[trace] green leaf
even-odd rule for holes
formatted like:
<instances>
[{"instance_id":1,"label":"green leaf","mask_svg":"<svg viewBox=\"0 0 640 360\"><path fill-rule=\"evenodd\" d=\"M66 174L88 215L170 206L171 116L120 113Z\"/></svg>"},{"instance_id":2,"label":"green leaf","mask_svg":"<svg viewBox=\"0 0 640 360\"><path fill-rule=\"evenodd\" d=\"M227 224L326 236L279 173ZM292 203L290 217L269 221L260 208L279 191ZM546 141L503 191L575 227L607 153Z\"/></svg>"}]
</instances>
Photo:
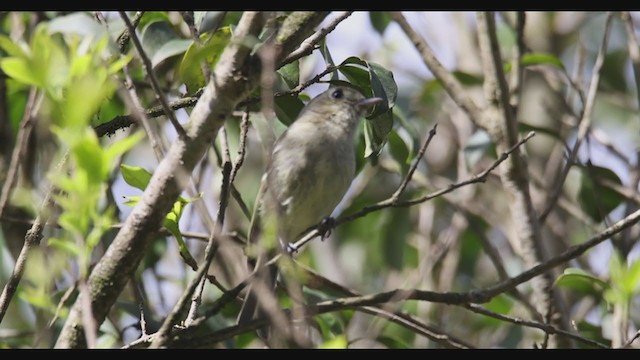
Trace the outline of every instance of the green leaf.
<instances>
[{"instance_id":1,"label":"green leaf","mask_svg":"<svg viewBox=\"0 0 640 360\"><path fill-rule=\"evenodd\" d=\"M326 40L327 39L323 38L320 44L320 52L327 66L335 66L335 64L332 58L329 50L326 44ZM339 78L338 71L336 70L331 73L330 81L331 80L338 80Z\"/></svg>"},{"instance_id":2,"label":"green leaf","mask_svg":"<svg viewBox=\"0 0 640 360\"><path fill-rule=\"evenodd\" d=\"M185 261L185 263L191 267L195 271L197 271L198 267L196 262L190 253L182 236L178 226L179 216L176 216L176 212L170 212L165 218L163 225L175 238L178 244L179 252L181 256ZM180 203L180 202L174 203L174 207Z\"/></svg>"},{"instance_id":3,"label":"green leaf","mask_svg":"<svg viewBox=\"0 0 640 360\"><path fill-rule=\"evenodd\" d=\"M408 169L408 166L410 158L409 157L410 153L407 145L402 138L398 135L396 131L392 130L389 135L388 139L389 145L389 151L394 160L396 160L400 166L402 170L402 174L404 175Z\"/></svg>"},{"instance_id":4,"label":"green leaf","mask_svg":"<svg viewBox=\"0 0 640 360\"><path fill-rule=\"evenodd\" d=\"M186 51L180 64L178 73L180 78L186 85L188 93L193 93L205 85L206 81L202 72L201 63L204 61L211 69L215 66L222 52L229 41L231 36L231 29L227 26L219 29L212 34L202 34L200 37L203 45L201 45L193 41Z\"/></svg>"},{"instance_id":5,"label":"green leaf","mask_svg":"<svg viewBox=\"0 0 640 360\"><path fill-rule=\"evenodd\" d=\"M492 300L484 306L491 311L500 314L508 314L513 306L513 302L507 295L501 294L492 299ZM486 316L482 316L478 319L478 323L474 325L478 327L478 329L487 328L485 327L494 328L499 328L504 326L504 321L496 318Z\"/></svg>"},{"instance_id":6,"label":"green leaf","mask_svg":"<svg viewBox=\"0 0 640 360\"><path fill-rule=\"evenodd\" d=\"M142 17L139 22L138 27L140 29L146 29L147 25L155 22L165 22L170 23L169 17L166 11L145 11ZM129 16L131 17L134 15L130 12Z\"/></svg>"},{"instance_id":7,"label":"green leaf","mask_svg":"<svg viewBox=\"0 0 640 360\"><path fill-rule=\"evenodd\" d=\"M47 245L57 249L68 253L74 257L80 257L82 250L73 242L65 239L55 238L49 238L47 241Z\"/></svg>"},{"instance_id":8,"label":"green leaf","mask_svg":"<svg viewBox=\"0 0 640 360\"><path fill-rule=\"evenodd\" d=\"M553 55L548 53L527 53L522 56L521 61L522 65L525 66L547 64L555 66L561 69L564 69L564 65L560 59Z\"/></svg>"},{"instance_id":9,"label":"green leaf","mask_svg":"<svg viewBox=\"0 0 640 360\"><path fill-rule=\"evenodd\" d=\"M318 346L318 348L323 349L346 349L348 344L348 342L346 336L342 335L340 335L326 341Z\"/></svg>"},{"instance_id":10,"label":"green leaf","mask_svg":"<svg viewBox=\"0 0 640 360\"><path fill-rule=\"evenodd\" d=\"M378 64L366 61L353 56L344 60L337 69L368 98L373 96L382 98L385 101L375 106L367 117L370 121L365 124L365 136L366 144L365 157L378 154L386 142L389 133L393 127L393 118L391 111L395 103L397 95L397 87L392 72Z\"/></svg>"},{"instance_id":11,"label":"green leaf","mask_svg":"<svg viewBox=\"0 0 640 360\"><path fill-rule=\"evenodd\" d=\"M366 159L373 155L378 155L382 148L386 142L389 133L393 127L393 116L391 112L386 112L365 122L365 143L366 147L364 155Z\"/></svg>"},{"instance_id":12,"label":"green leaf","mask_svg":"<svg viewBox=\"0 0 640 360\"><path fill-rule=\"evenodd\" d=\"M72 149L74 158L78 166L82 169L86 171L90 185L96 185L102 183L108 174L105 169L104 159L102 149L93 131L88 131L85 137L82 138ZM93 136L87 135L89 134L93 134Z\"/></svg>"},{"instance_id":13,"label":"green leaf","mask_svg":"<svg viewBox=\"0 0 640 360\"><path fill-rule=\"evenodd\" d=\"M299 114L305 105L297 96L293 95L287 95L285 96L281 96L275 97L274 102L274 110L279 121L288 126L292 124L296 119Z\"/></svg>"},{"instance_id":14,"label":"green leaf","mask_svg":"<svg viewBox=\"0 0 640 360\"><path fill-rule=\"evenodd\" d=\"M124 198L127 199L129 199L122 204L133 207L134 206L140 201L141 197L142 196L135 196L125 195Z\"/></svg>"},{"instance_id":15,"label":"green leaf","mask_svg":"<svg viewBox=\"0 0 640 360\"><path fill-rule=\"evenodd\" d=\"M334 338L338 334L344 333L344 327L339 318L336 314L329 313L317 315L313 319L314 323L318 326L323 339L328 340Z\"/></svg>"},{"instance_id":16,"label":"green leaf","mask_svg":"<svg viewBox=\"0 0 640 360\"><path fill-rule=\"evenodd\" d=\"M8 37L8 36L0 34L0 49L5 50L6 54L12 57L23 58L27 58L29 57L28 53L24 50L17 44Z\"/></svg>"},{"instance_id":17,"label":"green leaf","mask_svg":"<svg viewBox=\"0 0 640 360\"><path fill-rule=\"evenodd\" d=\"M144 131L137 131L137 132L126 137L109 145L104 151L104 155L106 160L110 164L118 157L124 154L137 144L141 140L145 137Z\"/></svg>"},{"instance_id":18,"label":"green leaf","mask_svg":"<svg viewBox=\"0 0 640 360\"><path fill-rule=\"evenodd\" d=\"M218 25L221 16L225 16L225 11L194 11L194 23L197 29L199 34L201 34L215 30L214 26Z\"/></svg>"},{"instance_id":19,"label":"green leaf","mask_svg":"<svg viewBox=\"0 0 640 360\"><path fill-rule=\"evenodd\" d=\"M578 200L583 210L596 222L601 222L609 213L623 202L624 197L615 191L598 183L600 181L606 179L622 186L621 180L613 171L607 168L592 165L582 169L582 176L578 196Z\"/></svg>"},{"instance_id":20,"label":"green leaf","mask_svg":"<svg viewBox=\"0 0 640 360\"><path fill-rule=\"evenodd\" d=\"M587 294L597 296L601 296L603 290L608 288L608 284L597 277L579 268L568 268L554 281L554 285L560 287L572 290L582 294Z\"/></svg>"},{"instance_id":21,"label":"green leaf","mask_svg":"<svg viewBox=\"0 0 640 360\"><path fill-rule=\"evenodd\" d=\"M475 75L473 74L458 70L456 70L452 72L452 73L457 80L463 85L469 86L473 86L482 85L484 81L484 79L480 76Z\"/></svg>"},{"instance_id":22,"label":"green leaf","mask_svg":"<svg viewBox=\"0 0 640 360\"><path fill-rule=\"evenodd\" d=\"M150 23L145 27L143 28L141 36L141 43L144 50L149 58L153 59L158 51L166 44L175 39L181 39L179 37L167 21L155 21ZM145 14L143 18L147 15Z\"/></svg>"},{"instance_id":23,"label":"green leaf","mask_svg":"<svg viewBox=\"0 0 640 360\"><path fill-rule=\"evenodd\" d=\"M299 85L300 72L299 61L297 60L290 63L280 68L277 72L282 80L287 87L279 90L291 90Z\"/></svg>"},{"instance_id":24,"label":"green leaf","mask_svg":"<svg viewBox=\"0 0 640 360\"><path fill-rule=\"evenodd\" d=\"M387 348L392 349L410 349L411 345L405 341L398 337L389 335L381 335L374 339L387 347Z\"/></svg>"},{"instance_id":25,"label":"green leaf","mask_svg":"<svg viewBox=\"0 0 640 360\"><path fill-rule=\"evenodd\" d=\"M369 11L369 18L373 27L380 35L384 35L384 31L391 21L391 19L387 12L377 11Z\"/></svg>"},{"instance_id":26,"label":"green leaf","mask_svg":"<svg viewBox=\"0 0 640 360\"><path fill-rule=\"evenodd\" d=\"M410 217L408 208L394 208L389 210L384 222L380 229L382 233L382 241L383 248L381 249L385 263L392 269L401 270L404 264L404 254L406 243L401 239L406 239L411 229Z\"/></svg>"},{"instance_id":27,"label":"green leaf","mask_svg":"<svg viewBox=\"0 0 640 360\"><path fill-rule=\"evenodd\" d=\"M182 39L174 39L167 42L160 47L155 53L151 60L153 68L163 61L169 58L183 53L190 47L193 42L192 40Z\"/></svg>"},{"instance_id":28,"label":"green leaf","mask_svg":"<svg viewBox=\"0 0 640 360\"><path fill-rule=\"evenodd\" d=\"M626 77L625 75L626 71L626 66L628 62L628 51L626 49L621 49L607 52L605 56L601 71L601 74L599 86L606 90L615 91L624 93L628 92Z\"/></svg>"},{"instance_id":29,"label":"green leaf","mask_svg":"<svg viewBox=\"0 0 640 360\"><path fill-rule=\"evenodd\" d=\"M48 27L50 33L76 34L85 37L90 36L96 39L102 38L106 33L105 27L97 22L93 17L86 13L82 12L75 12L70 14L53 18L49 23Z\"/></svg>"},{"instance_id":30,"label":"green leaf","mask_svg":"<svg viewBox=\"0 0 640 360\"><path fill-rule=\"evenodd\" d=\"M44 88L45 84L42 78L36 75L39 74L31 70L33 69L28 60L21 58L12 57L8 58L0 59L0 67L5 74L16 80L26 84Z\"/></svg>"},{"instance_id":31,"label":"green leaf","mask_svg":"<svg viewBox=\"0 0 640 360\"><path fill-rule=\"evenodd\" d=\"M356 63L359 59L355 57L349 57L339 66L338 70L349 80L349 82L359 88L363 93L366 97L371 97L373 93L371 89L371 82L369 72L361 67L350 65L351 64ZM358 62L364 62L363 60ZM366 64L362 66L366 66Z\"/></svg>"},{"instance_id":32,"label":"green leaf","mask_svg":"<svg viewBox=\"0 0 640 360\"><path fill-rule=\"evenodd\" d=\"M140 167L134 166L130 166L125 164L121 164L120 166L123 177L126 183L132 186L144 191L150 180L152 176L152 174L146 170Z\"/></svg>"},{"instance_id":33,"label":"green leaf","mask_svg":"<svg viewBox=\"0 0 640 360\"><path fill-rule=\"evenodd\" d=\"M385 112L394 107L397 96L398 89L392 72L378 64L373 62L368 62L370 70L373 95L385 99L387 107L382 106L384 103L375 107L371 115L371 117L375 116L381 113Z\"/></svg>"}]
</instances>

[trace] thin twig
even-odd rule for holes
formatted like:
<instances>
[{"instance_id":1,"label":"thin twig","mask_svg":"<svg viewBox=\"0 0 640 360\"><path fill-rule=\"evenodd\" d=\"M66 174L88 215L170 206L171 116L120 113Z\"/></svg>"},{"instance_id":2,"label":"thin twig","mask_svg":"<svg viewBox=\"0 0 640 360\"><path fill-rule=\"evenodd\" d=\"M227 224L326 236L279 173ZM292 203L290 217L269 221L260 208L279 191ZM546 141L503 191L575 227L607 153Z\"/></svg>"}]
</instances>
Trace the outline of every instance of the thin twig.
<instances>
[{"instance_id":1,"label":"thin twig","mask_svg":"<svg viewBox=\"0 0 640 360\"><path fill-rule=\"evenodd\" d=\"M581 342L598 348L609 348L609 347L596 341L584 337L574 333L557 328L549 324L537 322L509 316L493 312L477 304L465 304L463 307L473 312L511 323L528 327L539 329L548 334L555 334L562 335Z\"/></svg>"},{"instance_id":2,"label":"thin twig","mask_svg":"<svg viewBox=\"0 0 640 360\"><path fill-rule=\"evenodd\" d=\"M35 125L35 120L34 116L42 100L42 96L38 96L38 92L35 87L30 90L26 104L25 109L16 143L13 149L10 163L0 197L0 218L4 214L14 186L16 182L19 168L27 148L29 137Z\"/></svg>"},{"instance_id":3,"label":"thin twig","mask_svg":"<svg viewBox=\"0 0 640 360\"><path fill-rule=\"evenodd\" d=\"M228 161L223 167L223 179L219 207L215 226L205 250L205 257L204 262L200 265L195 277L191 281L174 307L172 311L165 320L153 341L151 348L157 348L167 346L170 342L169 333L173 326L178 323L178 319L183 309L188 301L193 298L192 296L203 279L215 254L221 239L220 236L224 222L226 208L228 204L229 186L229 179L232 167ZM193 302L199 302L198 299Z\"/></svg>"},{"instance_id":4,"label":"thin twig","mask_svg":"<svg viewBox=\"0 0 640 360\"><path fill-rule=\"evenodd\" d=\"M157 78L154 73L152 64L135 32L135 29L128 16L124 11L118 12L129 30L130 38L132 39L138 53L143 62L146 72L149 77L157 99L160 102L167 117L170 121L177 132L178 136L182 137L187 136L183 128L177 120L174 113L171 109L162 91Z\"/></svg>"},{"instance_id":5,"label":"thin twig","mask_svg":"<svg viewBox=\"0 0 640 360\"><path fill-rule=\"evenodd\" d=\"M143 107L138 96L129 72L127 63L123 67L123 72L125 76L124 85L127 91L119 91L120 96L123 101L128 104L132 112L132 115L142 127L147 135L150 145L154 152L157 162L161 161L164 156L165 151L162 147L162 143L158 135L155 130L151 125L144 111L142 111Z\"/></svg>"},{"instance_id":6,"label":"thin twig","mask_svg":"<svg viewBox=\"0 0 640 360\"><path fill-rule=\"evenodd\" d=\"M526 15L524 11L518 11L516 14L516 45L512 60L512 64L510 90L510 104L513 109L514 113L517 113L522 90L522 85L524 69L521 62L526 49L526 45L524 41L524 31L526 19Z\"/></svg>"},{"instance_id":7,"label":"thin twig","mask_svg":"<svg viewBox=\"0 0 640 360\"><path fill-rule=\"evenodd\" d=\"M640 108L640 44L636 36L634 27L633 20L629 12L622 12L620 15L621 19L624 23L627 36L627 46L632 65L636 88L636 94L638 101L638 105Z\"/></svg>"},{"instance_id":8,"label":"thin twig","mask_svg":"<svg viewBox=\"0 0 640 360\"><path fill-rule=\"evenodd\" d=\"M130 126L135 122L131 115L120 115L122 116L117 116L110 120L94 127L94 130L99 137L107 135L115 134L116 131ZM198 91L192 96L188 96L169 103L169 108L172 110L176 110L188 107L194 106L202 93L202 91ZM155 106L144 111L144 113L147 117L152 118L158 117L164 114L163 106Z\"/></svg>"},{"instance_id":9,"label":"thin twig","mask_svg":"<svg viewBox=\"0 0 640 360\"><path fill-rule=\"evenodd\" d=\"M400 12L390 12L391 18L399 24L402 29L412 42L420 54L422 59L434 76L438 80L449 95L454 101L469 117L475 124L486 129L485 122L482 115L482 111L477 105L472 98L467 95L462 86L454 76L448 71L443 66L434 55L433 51L427 42L417 33Z\"/></svg>"},{"instance_id":10,"label":"thin twig","mask_svg":"<svg viewBox=\"0 0 640 360\"><path fill-rule=\"evenodd\" d=\"M230 178L230 182L233 183L238 172L244 161L246 153L246 143L249 126L249 112L247 109L243 114L240 126L239 142L237 154L238 153L234 163Z\"/></svg>"},{"instance_id":11,"label":"thin twig","mask_svg":"<svg viewBox=\"0 0 640 360\"><path fill-rule=\"evenodd\" d=\"M130 40L129 28L125 28L123 32L119 35L116 41L117 42L120 53L124 53L128 44ZM137 27L144 13L144 11L137 11L132 20L132 25L134 29Z\"/></svg>"},{"instance_id":12,"label":"thin twig","mask_svg":"<svg viewBox=\"0 0 640 360\"><path fill-rule=\"evenodd\" d=\"M638 330L634 335L634 336L629 339L626 343L621 346L621 348L629 348L633 342L639 338L640 338L640 330Z\"/></svg>"},{"instance_id":13,"label":"thin twig","mask_svg":"<svg viewBox=\"0 0 640 360\"><path fill-rule=\"evenodd\" d=\"M51 214L50 209L54 202L53 196L56 191L55 187L51 185L45 197L39 210L39 213L32 226L26 234L24 244L14 266L13 272L6 283L0 296L0 324L5 315L9 305L22 278L25 269L28 256L31 250L40 244L44 227ZM56 168L56 172L59 172L68 159L70 153L67 151L59 163Z\"/></svg>"},{"instance_id":14,"label":"thin twig","mask_svg":"<svg viewBox=\"0 0 640 360\"><path fill-rule=\"evenodd\" d=\"M423 323L412 315L408 313L400 311L395 311L391 312L378 307L361 307L358 311L382 317L389 321L393 322L427 338L448 348L473 348L473 346L465 341L432 326ZM324 287L348 296L359 296L361 295L344 286L332 281L300 263L296 261L296 265L304 272L303 278L306 279L305 285L313 289L322 290Z\"/></svg>"},{"instance_id":15,"label":"thin twig","mask_svg":"<svg viewBox=\"0 0 640 360\"><path fill-rule=\"evenodd\" d=\"M509 279L508 274L502 262L501 257L497 249L493 245L480 228L468 210L462 208L462 211L467 218L469 225L474 231L478 237L480 244L494 266L498 274L499 279L502 281ZM523 305L535 319L542 322L543 316L538 311L516 287L509 292L509 294Z\"/></svg>"},{"instance_id":16,"label":"thin twig","mask_svg":"<svg viewBox=\"0 0 640 360\"><path fill-rule=\"evenodd\" d=\"M501 163L506 160L513 151L534 136L535 132L531 132L510 149L506 151L486 169L466 180L456 183L451 184L445 188L414 199L402 201L395 201L390 197L375 204L365 207L360 210L348 215L341 216L334 222L336 226L352 221L365 216L372 212L378 211L385 208L392 207L408 207L424 202L451 192L461 187L475 183L484 182L489 174ZM314 238L320 235L318 229L319 225L315 225L304 231L308 234L289 246L294 252L298 251L301 247Z\"/></svg>"},{"instance_id":17,"label":"thin twig","mask_svg":"<svg viewBox=\"0 0 640 360\"><path fill-rule=\"evenodd\" d=\"M144 307L145 301L145 297L142 288L136 279L132 274L130 281L134 296L138 305L138 309L140 314L140 321L139 321L141 332L141 336L143 337L147 335L146 321L144 312L145 306Z\"/></svg>"},{"instance_id":18,"label":"thin twig","mask_svg":"<svg viewBox=\"0 0 640 360\"><path fill-rule=\"evenodd\" d=\"M284 59L280 65L281 66L291 63L303 57L312 53L312 51L316 49L318 43L337 27L337 25L351 15L354 11L347 11L335 18L324 27L320 29L315 33L304 41L301 44L297 49L292 52Z\"/></svg>"},{"instance_id":19,"label":"thin twig","mask_svg":"<svg viewBox=\"0 0 640 360\"><path fill-rule=\"evenodd\" d=\"M392 301L416 300L458 305L486 303L496 296L510 290L523 283L581 255L590 249L609 239L614 235L640 221L640 209L629 216L619 221L581 244L572 246L559 255L527 270L514 277L481 290L475 290L463 293L455 292L447 292L441 293L414 289L408 290L398 289L381 293L359 296L355 296L324 301L308 306L305 312L308 317L323 313L351 309L358 309L364 306L375 306ZM204 336L188 339L181 337L174 345L181 345L183 340L195 345L201 342L211 344L262 327L269 321L265 317L248 322L242 326L235 325ZM191 327L185 330L193 330L211 316L219 312L227 303L235 298L250 279L254 277L259 267L257 267L249 277L225 294L202 316L194 320ZM129 348L149 341L149 338L128 344ZM262 266L267 266L275 263L281 255L279 254Z\"/></svg>"},{"instance_id":20,"label":"thin twig","mask_svg":"<svg viewBox=\"0 0 640 360\"><path fill-rule=\"evenodd\" d=\"M591 118L594 106L602 67L604 63L604 58L606 53L609 33L612 18L612 14L608 12L607 16L601 45L593 68L593 72L585 104L583 113L579 121L577 137L574 145L563 169L559 176L556 180L556 184L546 204L538 218L539 223L542 225L545 221L547 217L554 207L560 195L566 178L577 156L578 151L591 125Z\"/></svg>"},{"instance_id":21,"label":"thin twig","mask_svg":"<svg viewBox=\"0 0 640 360\"><path fill-rule=\"evenodd\" d=\"M431 141L436 134L437 126L436 122L433 127L429 132L427 139L421 147L417 155L414 160L414 162L408 171L398 188L391 197L393 200L391 201L397 202L400 196L404 191L409 183L412 179L413 175L419 164L421 162L425 152Z\"/></svg>"}]
</instances>

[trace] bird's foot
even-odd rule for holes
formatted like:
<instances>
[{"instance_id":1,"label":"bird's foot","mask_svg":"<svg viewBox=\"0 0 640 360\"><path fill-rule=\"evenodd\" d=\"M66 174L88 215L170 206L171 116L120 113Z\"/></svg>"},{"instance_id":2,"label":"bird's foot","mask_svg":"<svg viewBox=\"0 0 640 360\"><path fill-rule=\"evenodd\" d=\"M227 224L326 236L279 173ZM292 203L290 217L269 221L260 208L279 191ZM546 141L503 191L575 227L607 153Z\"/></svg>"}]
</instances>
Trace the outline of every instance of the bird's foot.
<instances>
[{"instance_id":1,"label":"bird's foot","mask_svg":"<svg viewBox=\"0 0 640 360\"><path fill-rule=\"evenodd\" d=\"M319 224L317 229L321 237L322 241L331 235L332 230L335 228L335 219L332 217L328 216L323 219Z\"/></svg>"}]
</instances>

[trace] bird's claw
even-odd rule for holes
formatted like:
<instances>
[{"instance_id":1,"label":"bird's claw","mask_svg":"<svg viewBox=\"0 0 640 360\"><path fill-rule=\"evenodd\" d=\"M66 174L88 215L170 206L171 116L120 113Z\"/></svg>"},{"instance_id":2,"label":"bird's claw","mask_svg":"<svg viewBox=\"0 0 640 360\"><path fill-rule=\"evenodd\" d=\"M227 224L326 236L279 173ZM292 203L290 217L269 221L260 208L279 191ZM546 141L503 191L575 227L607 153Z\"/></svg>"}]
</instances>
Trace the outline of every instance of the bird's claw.
<instances>
[{"instance_id":1,"label":"bird's claw","mask_svg":"<svg viewBox=\"0 0 640 360\"><path fill-rule=\"evenodd\" d=\"M328 216L323 219L320 223L318 227L318 231L321 236L321 242L325 239L330 236L332 231L335 226L335 219L332 217Z\"/></svg>"}]
</instances>

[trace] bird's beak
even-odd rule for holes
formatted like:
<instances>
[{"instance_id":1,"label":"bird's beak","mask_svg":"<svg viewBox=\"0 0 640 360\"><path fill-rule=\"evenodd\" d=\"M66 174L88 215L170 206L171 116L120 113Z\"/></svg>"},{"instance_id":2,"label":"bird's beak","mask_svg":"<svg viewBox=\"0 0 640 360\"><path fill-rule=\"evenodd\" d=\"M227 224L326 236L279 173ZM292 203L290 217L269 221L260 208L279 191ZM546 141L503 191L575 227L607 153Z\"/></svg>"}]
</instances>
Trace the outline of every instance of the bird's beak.
<instances>
[{"instance_id":1,"label":"bird's beak","mask_svg":"<svg viewBox=\"0 0 640 360\"><path fill-rule=\"evenodd\" d=\"M384 101L382 98L378 97L374 97L370 98L367 98L357 103L356 106L359 110L363 110L370 109L377 104L382 102Z\"/></svg>"}]
</instances>

